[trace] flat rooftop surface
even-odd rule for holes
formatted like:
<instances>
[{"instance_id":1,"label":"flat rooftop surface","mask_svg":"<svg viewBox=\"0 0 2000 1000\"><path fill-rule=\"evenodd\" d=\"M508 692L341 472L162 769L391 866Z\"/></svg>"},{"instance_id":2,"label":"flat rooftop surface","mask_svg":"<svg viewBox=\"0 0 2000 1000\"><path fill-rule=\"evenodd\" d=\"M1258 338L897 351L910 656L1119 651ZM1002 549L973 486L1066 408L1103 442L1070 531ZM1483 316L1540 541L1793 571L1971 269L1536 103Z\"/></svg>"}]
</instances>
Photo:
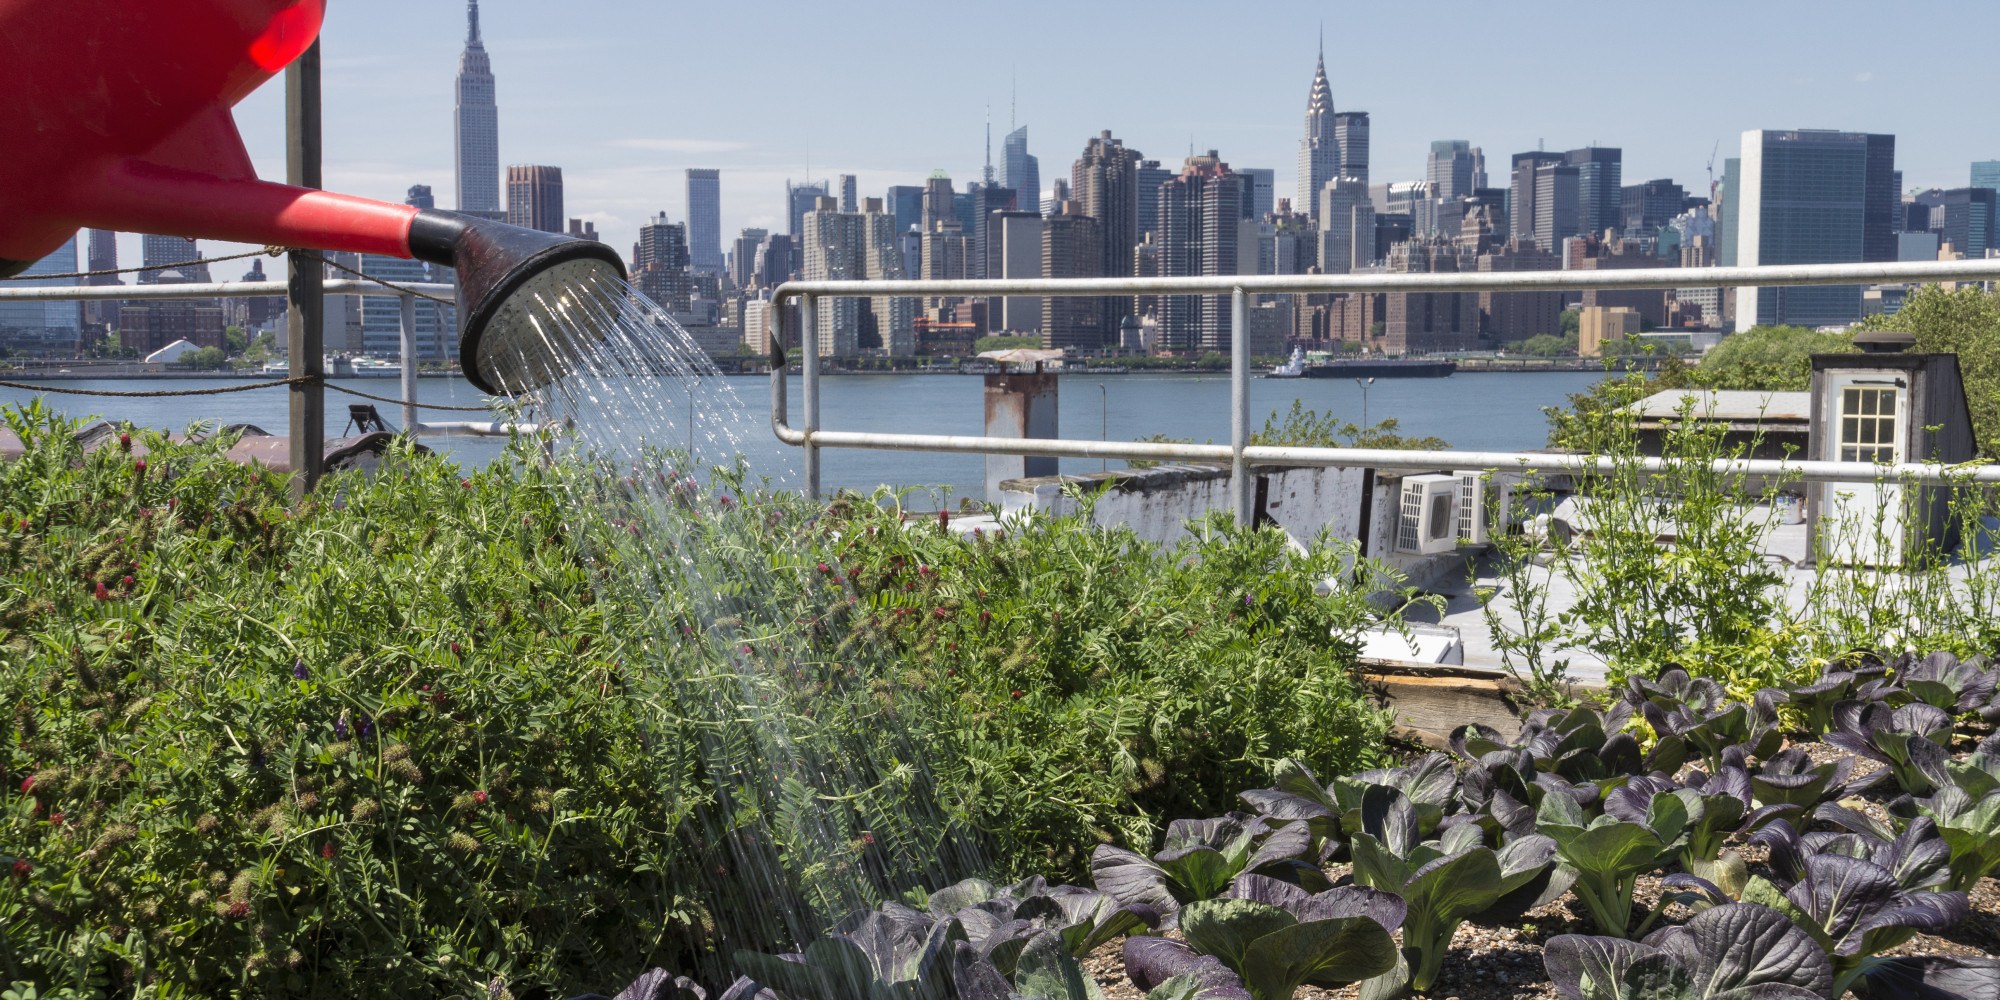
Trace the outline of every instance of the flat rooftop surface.
<instances>
[{"instance_id":1,"label":"flat rooftop surface","mask_svg":"<svg viewBox=\"0 0 2000 1000\"><path fill-rule=\"evenodd\" d=\"M1447 600L1442 617L1422 608L1413 613L1413 619L1457 629L1464 647L1464 667L1502 669L1507 665L1492 641L1492 633L1476 593L1490 588L1494 593L1494 609L1506 620L1518 626L1515 596L1493 555L1480 556L1466 577L1441 579L1429 589ZM1787 607L1796 614L1804 614L1819 568L1807 562L1808 524L1779 522L1768 534L1763 546L1765 561L1785 574ZM2000 519L1988 517L1982 537L1968 546L1967 557L1955 560L1948 569L1954 583L1962 585L1974 570L1993 572L2000 532ZM1565 575L1546 565L1534 565L1528 570L1532 588L1547 591L1547 613L1559 614L1574 607L1578 594ZM1568 660L1570 681L1596 685L1605 679L1605 661L1585 649L1565 648L1551 650L1550 660ZM1879 575L1894 580L1894 570L1838 567L1826 569L1826 573ZM1674 543L1662 542L1663 551Z\"/></svg>"}]
</instances>

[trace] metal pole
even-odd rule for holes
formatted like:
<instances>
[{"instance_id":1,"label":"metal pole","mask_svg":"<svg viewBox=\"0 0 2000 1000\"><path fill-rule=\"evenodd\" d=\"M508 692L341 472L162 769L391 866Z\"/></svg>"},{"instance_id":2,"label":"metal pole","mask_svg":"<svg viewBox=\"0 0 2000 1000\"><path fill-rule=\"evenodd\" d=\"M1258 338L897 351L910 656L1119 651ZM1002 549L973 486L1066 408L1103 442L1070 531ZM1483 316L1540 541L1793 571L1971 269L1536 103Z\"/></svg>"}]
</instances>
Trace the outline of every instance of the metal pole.
<instances>
[{"instance_id":1,"label":"metal pole","mask_svg":"<svg viewBox=\"0 0 2000 1000\"><path fill-rule=\"evenodd\" d=\"M811 295L801 296L799 345L802 353L802 382L803 428L807 435L803 448L805 488L808 497L814 499L820 497L820 463L819 448L812 438L820 428L819 393L819 347L816 322L816 298Z\"/></svg>"},{"instance_id":2,"label":"metal pole","mask_svg":"<svg viewBox=\"0 0 2000 1000\"><path fill-rule=\"evenodd\" d=\"M1098 386L1101 397L1101 419L1100 440L1108 441L1108 390L1105 383L1099 382ZM1108 471L1108 459L1101 461L1101 471Z\"/></svg>"},{"instance_id":3,"label":"metal pole","mask_svg":"<svg viewBox=\"0 0 2000 1000\"><path fill-rule=\"evenodd\" d=\"M1247 331L1247 295L1241 287L1232 290L1231 345L1232 420L1232 467L1231 490L1235 518L1238 526L1247 527L1253 522L1252 485L1243 450L1248 446L1250 415L1249 371L1250 367L1250 346Z\"/></svg>"},{"instance_id":4,"label":"metal pole","mask_svg":"<svg viewBox=\"0 0 2000 1000\"><path fill-rule=\"evenodd\" d=\"M317 189L322 186L320 45L317 41L286 69L287 175L290 185ZM288 255L288 351L290 376L323 377L323 268L316 252L294 252ZM299 496L312 489L321 477L324 457L325 422L323 385L315 381L292 384L289 388L289 461L294 474L293 489Z\"/></svg>"},{"instance_id":5,"label":"metal pole","mask_svg":"<svg viewBox=\"0 0 2000 1000\"><path fill-rule=\"evenodd\" d=\"M400 295L399 299L400 309L400 335L401 365L400 376L401 394L404 401L403 412L404 433L414 438L420 430L419 417L415 403L417 399L417 358L416 343L415 298L410 295Z\"/></svg>"}]
</instances>

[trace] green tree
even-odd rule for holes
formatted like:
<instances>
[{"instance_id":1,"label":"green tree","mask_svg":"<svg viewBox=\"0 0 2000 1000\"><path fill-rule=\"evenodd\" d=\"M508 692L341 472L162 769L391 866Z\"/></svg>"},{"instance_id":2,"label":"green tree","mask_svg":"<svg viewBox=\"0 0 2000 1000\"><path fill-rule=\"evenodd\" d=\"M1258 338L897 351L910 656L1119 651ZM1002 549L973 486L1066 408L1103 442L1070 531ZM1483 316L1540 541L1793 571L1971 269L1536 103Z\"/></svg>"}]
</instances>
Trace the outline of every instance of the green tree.
<instances>
[{"instance_id":1,"label":"green tree","mask_svg":"<svg viewBox=\"0 0 2000 1000\"><path fill-rule=\"evenodd\" d=\"M979 338L974 345L975 353L1000 350L1027 349L1034 349L1042 347L1041 338L1033 336L990 335Z\"/></svg>"},{"instance_id":2,"label":"green tree","mask_svg":"<svg viewBox=\"0 0 2000 1000\"><path fill-rule=\"evenodd\" d=\"M1565 336L1575 337L1580 335L1580 309L1569 309L1562 312L1559 318L1560 330Z\"/></svg>"},{"instance_id":3,"label":"green tree","mask_svg":"<svg viewBox=\"0 0 2000 1000\"><path fill-rule=\"evenodd\" d=\"M1329 413L1305 408L1297 399L1285 413L1272 412L1262 430L1252 435L1251 444L1256 445L1416 450L1442 450L1450 447L1449 442L1435 436L1413 437L1400 434L1398 421L1391 417L1367 428L1343 421Z\"/></svg>"},{"instance_id":4,"label":"green tree","mask_svg":"<svg viewBox=\"0 0 2000 1000\"><path fill-rule=\"evenodd\" d=\"M1574 357L1577 353L1578 339L1574 333L1564 336L1545 334L1537 335L1522 341L1511 342L1507 346L1508 352L1539 357Z\"/></svg>"},{"instance_id":5,"label":"green tree","mask_svg":"<svg viewBox=\"0 0 2000 1000\"><path fill-rule=\"evenodd\" d=\"M1980 450L1987 455L2000 454L2000 295L1969 287L1949 290L1936 286L1925 286L1914 291L1895 315L1871 317L1861 325L1863 329L1896 330L1915 335L1917 352L1956 354Z\"/></svg>"},{"instance_id":6,"label":"green tree","mask_svg":"<svg viewBox=\"0 0 2000 1000\"><path fill-rule=\"evenodd\" d=\"M224 329L226 350L231 357L243 354L249 344L249 339L243 327L236 325L231 325Z\"/></svg>"},{"instance_id":7,"label":"green tree","mask_svg":"<svg viewBox=\"0 0 2000 1000\"><path fill-rule=\"evenodd\" d=\"M1854 352L1851 332L1826 333L1795 326L1759 326L1727 337L1707 354L1693 373L1692 383L1706 389L1800 391L1809 388L1811 355Z\"/></svg>"},{"instance_id":8,"label":"green tree","mask_svg":"<svg viewBox=\"0 0 2000 1000\"><path fill-rule=\"evenodd\" d=\"M225 368L228 364L228 356L222 349L214 347L203 347L183 353L176 363L182 367L197 370L211 370Z\"/></svg>"}]
</instances>

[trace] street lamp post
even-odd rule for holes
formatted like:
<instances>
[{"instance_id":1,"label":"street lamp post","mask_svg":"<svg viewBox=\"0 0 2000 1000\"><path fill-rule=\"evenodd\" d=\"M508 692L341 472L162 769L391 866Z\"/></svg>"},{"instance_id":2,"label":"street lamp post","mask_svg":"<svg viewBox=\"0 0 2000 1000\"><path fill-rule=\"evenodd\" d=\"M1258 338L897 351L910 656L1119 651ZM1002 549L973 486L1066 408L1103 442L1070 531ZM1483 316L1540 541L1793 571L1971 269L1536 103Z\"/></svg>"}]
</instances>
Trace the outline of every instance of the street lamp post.
<instances>
[{"instance_id":1,"label":"street lamp post","mask_svg":"<svg viewBox=\"0 0 2000 1000\"><path fill-rule=\"evenodd\" d=\"M1362 428L1364 432L1370 427L1368 403L1369 388L1375 381L1375 377L1369 377L1365 379L1359 378L1353 379L1362 392L1363 398Z\"/></svg>"}]
</instances>

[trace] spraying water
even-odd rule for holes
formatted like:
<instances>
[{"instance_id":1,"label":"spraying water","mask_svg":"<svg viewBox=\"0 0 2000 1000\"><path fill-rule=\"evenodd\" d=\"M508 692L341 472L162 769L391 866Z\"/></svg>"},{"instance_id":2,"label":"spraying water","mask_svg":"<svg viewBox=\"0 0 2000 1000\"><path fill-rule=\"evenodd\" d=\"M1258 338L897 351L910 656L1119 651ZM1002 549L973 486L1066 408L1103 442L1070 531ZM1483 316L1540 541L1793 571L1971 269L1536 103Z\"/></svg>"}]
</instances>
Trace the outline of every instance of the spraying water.
<instances>
[{"instance_id":1,"label":"spraying water","mask_svg":"<svg viewBox=\"0 0 2000 1000\"><path fill-rule=\"evenodd\" d=\"M720 973L731 949L802 943L839 916L920 884L941 885L985 869L985 860L939 806L922 746L904 724L898 666L885 651L854 639L845 625L859 600L822 571L840 557L819 509L769 483L750 483L739 459L741 437L762 427L691 338L661 309L618 279L594 275L534 293L526 307L536 342L519 344L516 369L544 386L503 385L516 402L540 408L542 421L570 428L548 446L573 518L568 530L627 628L612 641L632 694L656 712L663 739L686 741L694 784L707 790L701 802L662 801L662 819L702 862L685 894L690 937L704 943L695 960Z\"/></svg>"}]
</instances>

